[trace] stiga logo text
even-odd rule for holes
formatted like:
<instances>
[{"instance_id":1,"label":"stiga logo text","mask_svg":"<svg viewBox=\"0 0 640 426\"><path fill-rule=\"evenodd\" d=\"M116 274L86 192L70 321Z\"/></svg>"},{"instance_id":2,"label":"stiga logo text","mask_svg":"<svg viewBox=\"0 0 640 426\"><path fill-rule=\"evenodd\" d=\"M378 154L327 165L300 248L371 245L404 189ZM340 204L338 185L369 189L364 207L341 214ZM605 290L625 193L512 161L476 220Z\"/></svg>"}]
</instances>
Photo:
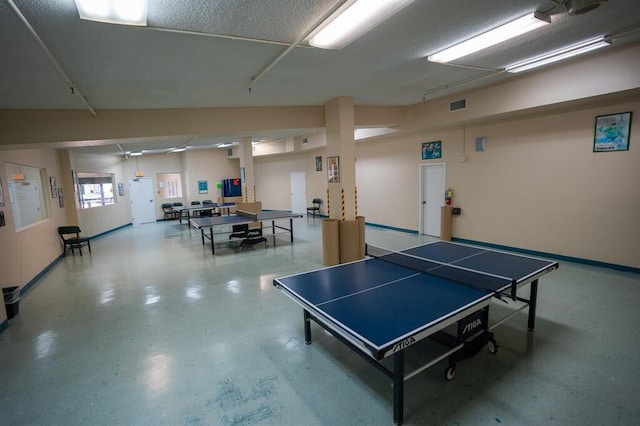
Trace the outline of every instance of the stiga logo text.
<instances>
[{"instance_id":1,"label":"stiga logo text","mask_svg":"<svg viewBox=\"0 0 640 426\"><path fill-rule=\"evenodd\" d=\"M462 332L463 335L465 335L477 328L477 327L482 326L482 320L480 319L476 319L465 326Z\"/></svg>"},{"instance_id":2,"label":"stiga logo text","mask_svg":"<svg viewBox=\"0 0 640 426\"><path fill-rule=\"evenodd\" d=\"M410 337L394 345L393 350L393 352L397 352L404 349L409 346L415 343L416 342L415 338L411 337Z\"/></svg>"}]
</instances>

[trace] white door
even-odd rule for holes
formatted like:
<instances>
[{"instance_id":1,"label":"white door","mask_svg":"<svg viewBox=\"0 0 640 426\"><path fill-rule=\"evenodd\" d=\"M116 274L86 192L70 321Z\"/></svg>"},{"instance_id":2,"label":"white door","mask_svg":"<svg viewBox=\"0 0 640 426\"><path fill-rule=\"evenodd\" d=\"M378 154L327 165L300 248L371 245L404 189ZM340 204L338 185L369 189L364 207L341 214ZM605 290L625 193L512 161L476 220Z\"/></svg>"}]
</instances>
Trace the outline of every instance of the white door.
<instances>
[{"instance_id":1,"label":"white door","mask_svg":"<svg viewBox=\"0 0 640 426\"><path fill-rule=\"evenodd\" d=\"M441 213L441 208L444 204L446 172L445 168L445 164L429 164L425 165L421 165L421 203L420 207L421 227L421 233L431 236L440 237Z\"/></svg>"},{"instance_id":2,"label":"white door","mask_svg":"<svg viewBox=\"0 0 640 426\"><path fill-rule=\"evenodd\" d=\"M134 226L145 223L151 223L156 221L156 213L152 178L146 178L129 178L129 182L131 205L132 222Z\"/></svg>"},{"instance_id":3,"label":"white door","mask_svg":"<svg viewBox=\"0 0 640 426\"><path fill-rule=\"evenodd\" d=\"M307 208L306 193L306 172L291 172L290 175L291 199L291 211L294 213L305 213Z\"/></svg>"}]
</instances>

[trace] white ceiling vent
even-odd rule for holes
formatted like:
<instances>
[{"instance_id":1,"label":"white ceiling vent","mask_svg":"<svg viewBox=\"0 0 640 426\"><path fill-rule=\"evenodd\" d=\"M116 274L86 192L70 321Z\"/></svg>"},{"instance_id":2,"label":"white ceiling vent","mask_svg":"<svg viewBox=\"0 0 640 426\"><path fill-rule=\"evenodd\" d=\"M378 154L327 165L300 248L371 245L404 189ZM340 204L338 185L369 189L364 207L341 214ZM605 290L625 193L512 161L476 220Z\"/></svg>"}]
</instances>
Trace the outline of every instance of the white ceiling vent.
<instances>
[{"instance_id":1,"label":"white ceiling vent","mask_svg":"<svg viewBox=\"0 0 640 426\"><path fill-rule=\"evenodd\" d=\"M464 109L466 109L466 99L462 99L451 102L449 107L449 111L452 112Z\"/></svg>"}]
</instances>

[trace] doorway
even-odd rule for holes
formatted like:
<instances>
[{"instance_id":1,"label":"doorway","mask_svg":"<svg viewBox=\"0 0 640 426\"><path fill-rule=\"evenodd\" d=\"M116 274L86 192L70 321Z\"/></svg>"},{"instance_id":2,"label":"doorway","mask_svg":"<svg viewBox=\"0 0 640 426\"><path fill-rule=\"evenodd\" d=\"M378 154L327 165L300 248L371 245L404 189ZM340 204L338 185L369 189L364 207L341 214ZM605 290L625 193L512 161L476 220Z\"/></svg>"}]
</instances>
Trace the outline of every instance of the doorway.
<instances>
[{"instance_id":1,"label":"doorway","mask_svg":"<svg viewBox=\"0 0 640 426\"><path fill-rule=\"evenodd\" d=\"M444 200L446 180L446 170L444 162L437 164L425 164L421 165L420 200L420 233L436 237L440 237L441 214L441 208L444 204Z\"/></svg>"},{"instance_id":2,"label":"doorway","mask_svg":"<svg viewBox=\"0 0 640 426\"><path fill-rule=\"evenodd\" d=\"M291 201L291 211L294 213L302 213L306 212L307 203L306 184L306 172L291 172L290 175Z\"/></svg>"},{"instance_id":3,"label":"doorway","mask_svg":"<svg viewBox=\"0 0 640 426\"><path fill-rule=\"evenodd\" d=\"M154 194L152 178L129 178L129 182L131 206L132 221L133 225L139 225L145 223L152 223L156 221L156 214Z\"/></svg>"}]
</instances>

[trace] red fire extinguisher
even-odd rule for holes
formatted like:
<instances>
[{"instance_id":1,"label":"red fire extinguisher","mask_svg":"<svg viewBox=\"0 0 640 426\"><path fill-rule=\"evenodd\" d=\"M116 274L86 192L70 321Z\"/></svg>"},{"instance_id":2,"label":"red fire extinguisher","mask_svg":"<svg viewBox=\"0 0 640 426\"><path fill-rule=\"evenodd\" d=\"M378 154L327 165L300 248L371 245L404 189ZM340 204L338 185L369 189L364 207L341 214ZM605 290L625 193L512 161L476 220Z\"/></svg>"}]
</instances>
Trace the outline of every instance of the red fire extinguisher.
<instances>
[{"instance_id":1,"label":"red fire extinguisher","mask_svg":"<svg viewBox=\"0 0 640 426\"><path fill-rule=\"evenodd\" d=\"M448 188L445 192L445 204L447 205L451 205L452 201L453 192L451 188Z\"/></svg>"}]
</instances>

